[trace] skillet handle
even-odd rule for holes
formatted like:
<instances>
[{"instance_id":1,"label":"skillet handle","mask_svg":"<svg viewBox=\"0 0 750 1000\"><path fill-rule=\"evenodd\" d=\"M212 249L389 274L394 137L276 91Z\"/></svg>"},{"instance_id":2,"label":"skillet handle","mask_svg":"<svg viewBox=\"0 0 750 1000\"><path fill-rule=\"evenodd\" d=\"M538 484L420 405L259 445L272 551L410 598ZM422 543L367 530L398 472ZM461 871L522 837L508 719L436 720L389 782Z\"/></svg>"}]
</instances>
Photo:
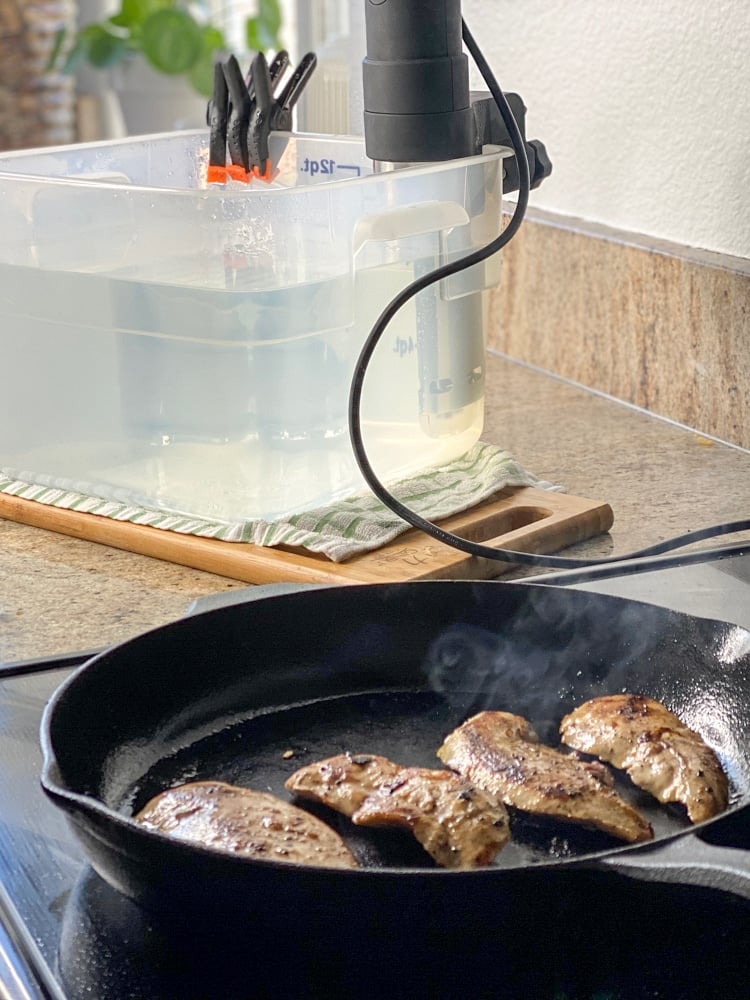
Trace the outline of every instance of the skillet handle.
<instances>
[{"instance_id":1,"label":"skillet handle","mask_svg":"<svg viewBox=\"0 0 750 1000\"><path fill-rule=\"evenodd\" d=\"M713 845L702 840L695 834L688 834L657 846L626 851L600 859L596 863L596 867L612 869L625 876L647 881L675 883L709 888L731 893L750 902L750 851Z\"/></svg>"}]
</instances>

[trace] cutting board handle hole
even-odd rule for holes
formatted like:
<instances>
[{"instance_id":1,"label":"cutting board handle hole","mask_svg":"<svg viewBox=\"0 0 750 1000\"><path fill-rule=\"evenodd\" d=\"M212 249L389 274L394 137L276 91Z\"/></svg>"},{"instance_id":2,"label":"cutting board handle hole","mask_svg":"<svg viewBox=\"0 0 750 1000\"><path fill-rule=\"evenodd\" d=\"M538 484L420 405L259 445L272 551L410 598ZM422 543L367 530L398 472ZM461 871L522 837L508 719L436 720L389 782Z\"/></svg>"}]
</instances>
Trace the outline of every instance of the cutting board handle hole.
<instances>
[{"instance_id":1,"label":"cutting board handle hole","mask_svg":"<svg viewBox=\"0 0 750 1000\"><path fill-rule=\"evenodd\" d=\"M476 521L467 527L463 533L466 538L472 541L481 542L494 539L537 522L544 520L554 514L551 510L537 506L514 506L509 509L498 511Z\"/></svg>"}]
</instances>

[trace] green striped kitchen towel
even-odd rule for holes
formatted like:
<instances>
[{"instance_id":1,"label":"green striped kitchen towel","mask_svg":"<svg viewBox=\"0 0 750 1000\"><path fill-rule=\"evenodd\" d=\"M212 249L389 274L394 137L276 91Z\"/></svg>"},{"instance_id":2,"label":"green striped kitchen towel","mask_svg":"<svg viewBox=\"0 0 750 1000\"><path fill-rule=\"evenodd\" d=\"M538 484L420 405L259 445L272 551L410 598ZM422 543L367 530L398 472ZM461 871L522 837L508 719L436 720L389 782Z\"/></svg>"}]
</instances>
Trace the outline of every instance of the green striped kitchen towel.
<instances>
[{"instance_id":1,"label":"green striped kitchen towel","mask_svg":"<svg viewBox=\"0 0 750 1000\"><path fill-rule=\"evenodd\" d=\"M103 498L92 491L72 490L46 478L0 469L0 492L50 505L186 534L265 546L285 545L304 548L340 562L360 553L380 548L410 526L381 503L369 490L318 508L299 512L277 520L211 521ZM431 468L401 482L388 484L389 492L414 512L430 520L437 520L471 508L507 486L528 486L562 492L560 487L539 479L527 471L506 451L491 444L480 442L463 456L445 465Z\"/></svg>"}]
</instances>

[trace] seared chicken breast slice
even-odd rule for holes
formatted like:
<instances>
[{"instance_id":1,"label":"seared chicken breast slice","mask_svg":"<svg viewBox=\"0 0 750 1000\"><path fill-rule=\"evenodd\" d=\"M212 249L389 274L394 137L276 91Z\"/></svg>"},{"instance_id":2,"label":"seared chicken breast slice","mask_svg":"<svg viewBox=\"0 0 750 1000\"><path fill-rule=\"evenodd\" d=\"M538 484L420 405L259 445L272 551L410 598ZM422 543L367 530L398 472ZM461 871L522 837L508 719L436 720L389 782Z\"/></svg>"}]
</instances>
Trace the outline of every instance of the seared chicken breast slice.
<instances>
[{"instance_id":1,"label":"seared chicken breast slice","mask_svg":"<svg viewBox=\"0 0 750 1000\"><path fill-rule=\"evenodd\" d=\"M323 822L305 811L269 793L254 791L217 781L187 783L167 790L150 800L134 818L147 829L161 832L181 840L230 853L258 859L331 867L357 868L356 860L337 833Z\"/></svg>"},{"instance_id":2,"label":"seared chicken breast slice","mask_svg":"<svg viewBox=\"0 0 750 1000\"><path fill-rule=\"evenodd\" d=\"M584 761L572 754L566 754L540 743L529 722L520 716L498 711L483 711L470 718L448 736L438 751L438 757L449 767L505 804L527 812L592 826L628 842L646 841L653 837L652 827L641 814L613 790L613 777L601 763Z\"/></svg>"},{"instance_id":3,"label":"seared chicken breast slice","mask_svg":"<svg viewBox=\"0 0 750 1000\"><path fill-rule=\"evenodd\" d=\"M509 839L508 813L503 806L451 772L437 769L404 768L382 756L342 754L301 768L286 780L285 786L290 792L326 805L348 816L356 825L407 828L439 865L446 867L475 867L489 864Z\"/></svg>"},{"instance_id":4,"label":"seared chicken breast slice","mask_svg":"<svg viewBox=\"0 0 750 1000\"><path fill-rule=\"evenodd\" d=\"M401 769L399 765L382 756L367 754L340 754L300 768L286 780L284 788L300 797L322 803L350 818L368 796L389 780L395 778Z\"/></svg>"},{"instance_id":5,"label":"seared chicken breast slice","mask_svg":"<svg viewBox=\"0 0 750 1000\"><path fill-rule=\"evenodd\" d=\"M449 771L420 768L403 768L399 774L366 798L352 816L352 822L362 826L393 826L406 828L439 865L450 868L480 867L488 865L509 840L509 821L507 811L503 805Z\"/></svg>"},{"instance_id":6,"label":"seared chicken breast slice","mask_svg":"<svg viewBox=\"0 0 750 1000\"><path fill-rule=\"evenodd\" d=\"M691 821L695 823L711 818L727 808L728 800L728 782L717 756L701 737L658 701L638 694L616 694L592 699L564 717L560 727L561 738L566 745L598 757L627 772L633 782L664 803L676 802L684 805Z\"/></svg>"}]
</instances>

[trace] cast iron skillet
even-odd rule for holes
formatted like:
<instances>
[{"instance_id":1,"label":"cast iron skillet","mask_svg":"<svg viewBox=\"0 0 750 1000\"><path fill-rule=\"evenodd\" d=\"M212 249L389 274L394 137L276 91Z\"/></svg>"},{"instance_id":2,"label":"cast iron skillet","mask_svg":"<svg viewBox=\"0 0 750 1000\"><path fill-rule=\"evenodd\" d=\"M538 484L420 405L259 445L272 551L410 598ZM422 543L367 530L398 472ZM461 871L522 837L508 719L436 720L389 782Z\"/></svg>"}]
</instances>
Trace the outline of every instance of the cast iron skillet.
<instances>
[{"instance_id":1,"label":"cast iron skillet","mask_svg":"<svg viewBox=\"0 0 750 1000\"><path fill-rule=\"evenodd\" d=\"M713 846L700 837L746 809L750 794L750 633L738 626L704 620L616 597L525 584L455 581L315 589L214 610L151 631L90 660L63 684L47 707L42 725L44 791L68 815L94 869L110 884L148 908L173 908L192 914L264 912L264 925L302 920L305 926L339 928L356 920L395 920L407 912L434 915L468 907L479 918L533 903L534 884L574 886L582 868L621 877L704 885L750 898L750 852ZM343 751L381 753L407 765L441 766L434 753L448 731L479 708L507 709L530 718L541 738L554 743L561 715L594 695L622 691L641 692L662 701L716 748L732 783L730 809L721 817L692 828L679 807L664 807L623 781L621 790L642 808L654 826L656 841L645 847L624 847L613 839L560 824L513 816L513 840L490 869L451 872L435 868L409 835L390 831L362 831L321 806L320 811L344 836L363 865L357 870L325 869L243 859L178 842L144 829L129 818L151 795L186 780L214 778L281 794L285 777L302 764Z\"/></svg>"}]
</instances>

